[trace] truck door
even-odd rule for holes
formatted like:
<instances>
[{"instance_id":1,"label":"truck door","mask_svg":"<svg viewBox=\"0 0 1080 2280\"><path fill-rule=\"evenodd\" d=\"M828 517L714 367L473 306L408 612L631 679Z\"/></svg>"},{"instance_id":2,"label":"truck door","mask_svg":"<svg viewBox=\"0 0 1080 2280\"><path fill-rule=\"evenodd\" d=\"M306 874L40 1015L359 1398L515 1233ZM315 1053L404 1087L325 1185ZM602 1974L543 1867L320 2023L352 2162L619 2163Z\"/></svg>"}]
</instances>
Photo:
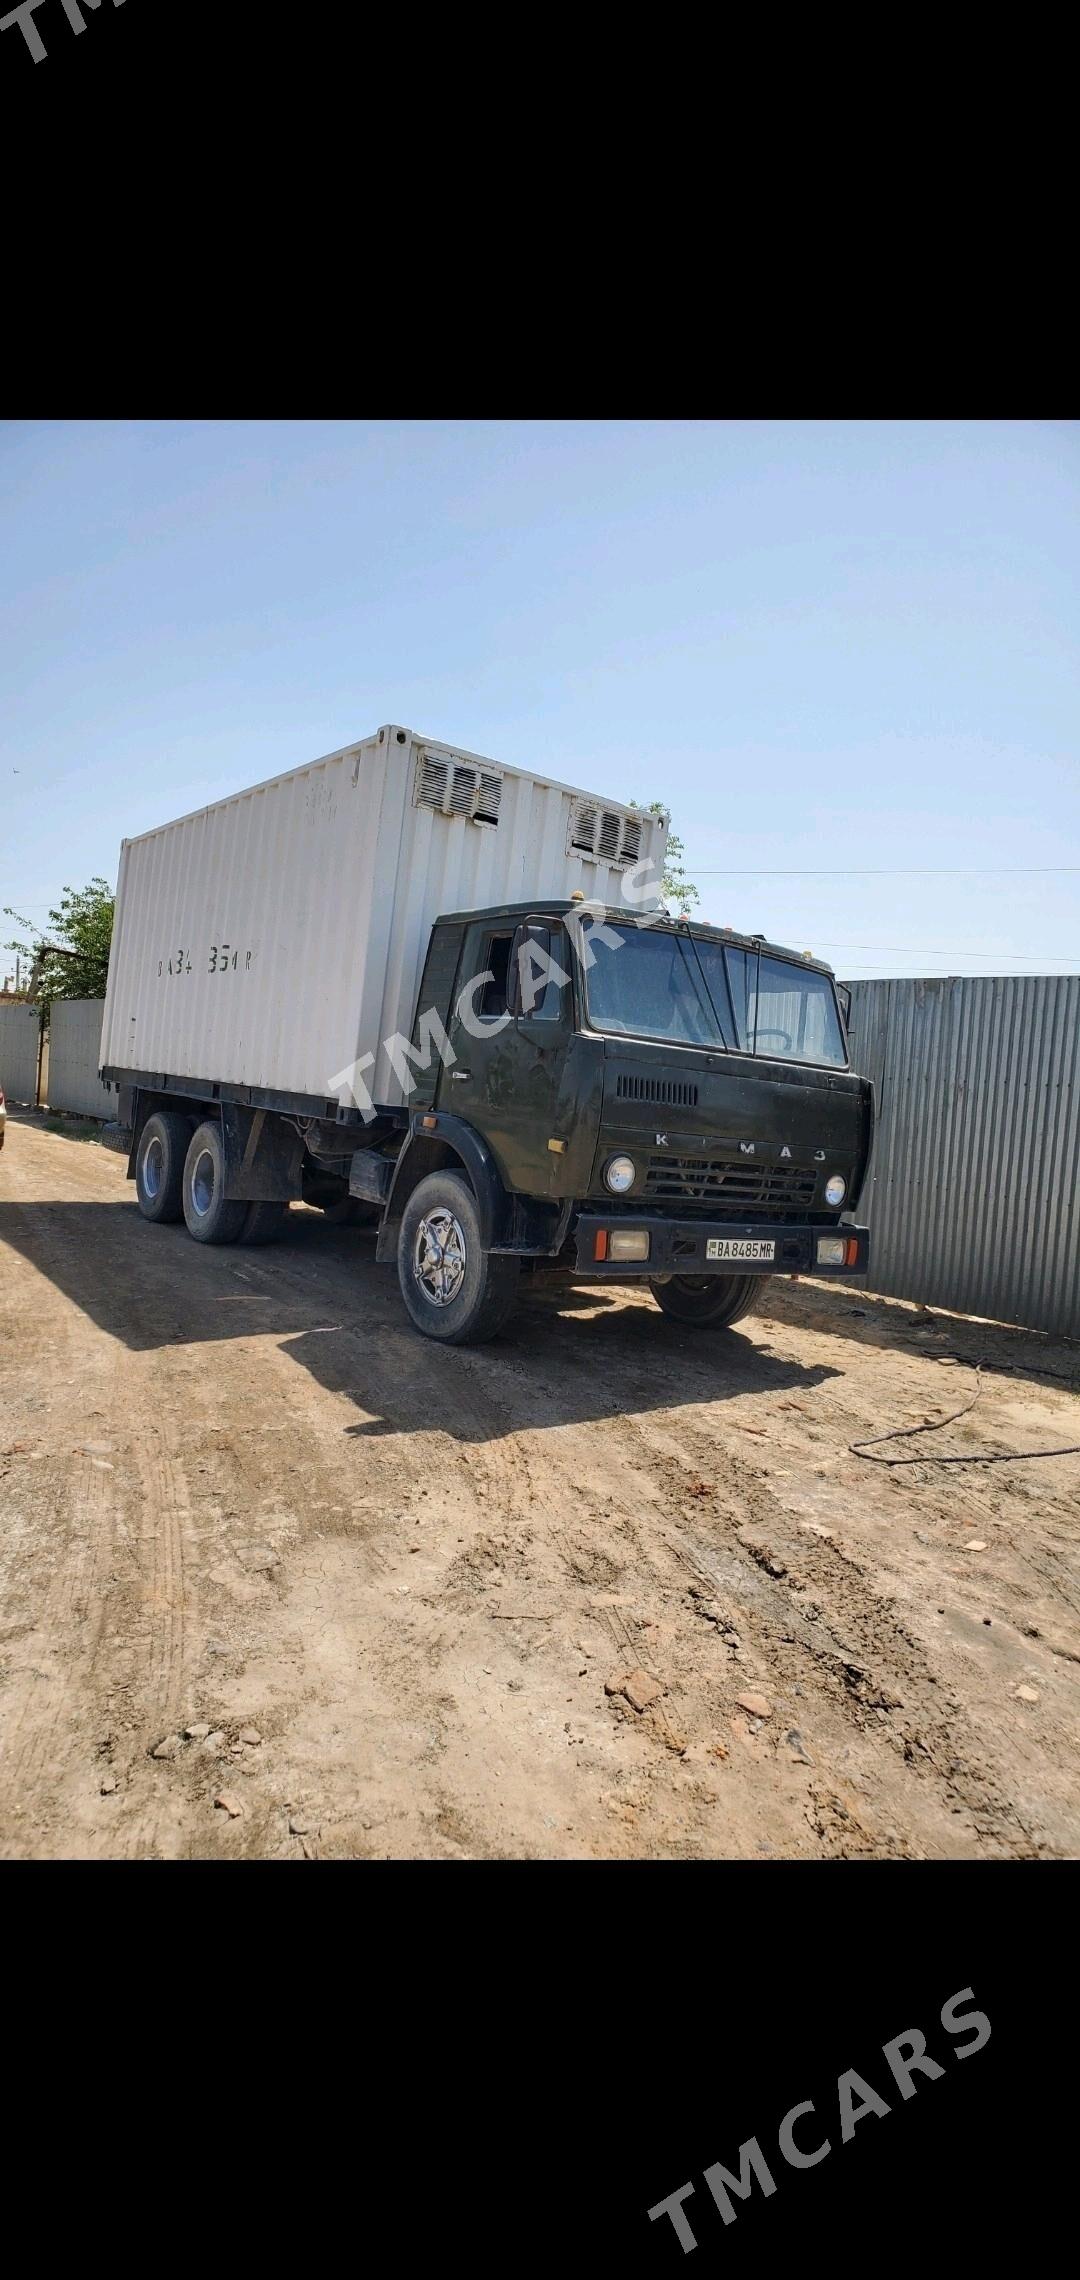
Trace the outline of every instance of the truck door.
<instances>
[{"instance_id":1,"label":"truck door","mask_svg":"<svg viewBox=\"0 0 1080 2280\"><path fill-rule=\"evenodd\" d=\"M491 1145L507 1186L527 1195L548 1196L558 1189L558 1155L548 1150L548 1141L556 1132L555 1111L568 1044L573 1032L573 986L551 980L521 994L522 961L517 954L527 940L536 954L524 960L525 981L535 980L545 952L565 974L570 972L570 954L563 928L542 918L517 927L512 920L488 919L467 928L457 987L457 1003L449 1032L456 1059L453 1068L440 1071L438 1106L466 1117ZM462 990L476 976L465 1000L468 1018L461 1018Z\"/></svg>"}]
</instances>

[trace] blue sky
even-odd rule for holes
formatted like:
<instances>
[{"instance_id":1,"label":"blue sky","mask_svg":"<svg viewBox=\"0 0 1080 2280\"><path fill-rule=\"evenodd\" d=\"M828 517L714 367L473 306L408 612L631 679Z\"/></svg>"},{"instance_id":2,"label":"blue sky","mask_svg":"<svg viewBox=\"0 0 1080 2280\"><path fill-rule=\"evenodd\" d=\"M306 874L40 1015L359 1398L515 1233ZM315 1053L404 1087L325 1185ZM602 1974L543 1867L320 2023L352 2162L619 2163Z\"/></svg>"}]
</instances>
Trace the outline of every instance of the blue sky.
<instances>
[{"instance_id":1,"label":"blue sky","mask_svg":"<svg viewBox=\"0 0 1080 2280\"><path fill-rule=\"evenodd\" d=\"M844 974L1080 970L1080 577L1080 427L1066 423L575 423L199 423L7 425L0 432L0 898L41 921L63 885L116 874L119 839L347 742L386 720L622 798L666 799L709 918L816 950Z\"/></svg>"}]
</instances>

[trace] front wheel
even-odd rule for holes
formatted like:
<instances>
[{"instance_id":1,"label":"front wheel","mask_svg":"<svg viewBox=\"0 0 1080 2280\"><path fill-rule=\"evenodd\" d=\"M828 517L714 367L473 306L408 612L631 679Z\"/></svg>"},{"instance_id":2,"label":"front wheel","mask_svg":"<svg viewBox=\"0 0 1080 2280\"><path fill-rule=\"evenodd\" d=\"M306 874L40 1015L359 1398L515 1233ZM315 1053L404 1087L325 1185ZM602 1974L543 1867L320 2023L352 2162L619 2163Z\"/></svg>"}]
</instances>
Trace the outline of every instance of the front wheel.
<instances>
[{"instance_id":1,"label":"front wheel","mask_svg":"<svg viewBox=\"0 0 1080 2280\"><path fill-rule=\"evenodd\" d=\"M649 1287L658 1306L669 1316L685 1324L698 1326L725 1327L732 1325L753 1310L757 1302L757 1277L702 1277L680 1276L665 1282L651 1281Z\"/></svg>"},{"instance_id":2,"label":"front wheel","mask_svg":"<svg viewBox=\"0 0 1080 2280\"><path fill-rule=\"evenodd\" d=\"M516 1295L520 1265L517 1257L493 1255L482 1245L477 1207L471 1188L461 1173L435 1172L420 1182L406 1202L399 1235L398 1272L402 1295L413 1322L426 1335L446 1344L479 1343L493 1336L509 1315Z\"/></svg>"}]
</instances>

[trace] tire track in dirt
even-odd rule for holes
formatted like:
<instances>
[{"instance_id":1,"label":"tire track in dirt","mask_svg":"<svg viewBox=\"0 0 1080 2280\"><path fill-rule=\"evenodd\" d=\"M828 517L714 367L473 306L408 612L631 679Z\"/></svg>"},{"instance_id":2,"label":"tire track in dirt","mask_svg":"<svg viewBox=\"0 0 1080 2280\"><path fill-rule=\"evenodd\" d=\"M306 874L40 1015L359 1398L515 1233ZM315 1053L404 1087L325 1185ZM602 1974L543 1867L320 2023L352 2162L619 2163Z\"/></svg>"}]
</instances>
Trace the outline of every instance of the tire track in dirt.
<instances>
[{"instance_id":1,"label":"tire track in dirt","mask_svg":"<svg viewBox=\"0 0 1080 2280\"><path fill-rule=\"evenodd\" d=\"M882 1740L912 1764L943 1781L950 1811L961 1805L970 1838L993 1837L1007 1851L1037 1851L1031 1830L977 1761L976 1741L940 1715L940 1690L917 1643L879 1594L866 1584L860 1563L812 1538L809 1547L793 1537L778 1498L734 1451L727 1448L724 1489L728 1499L729 1548L721 1566L678 1528L666 1527L666 1547L705 1586L726 1592L740 1623L754 1626L760 1681L772 1692L801 1685L793 1673L806 1674L806 1662L781 1648L798 1645L813 1667L815 1687L828 1693L833 1707L879 1754ZM690 1482L689 1451L715 1474L717 1447L715 1437L684 1409L675 1428L639 1416L622 1419L669 1507L678 1500L680 1477ZM523 1437L503 1438L491 1487L523 1516L541 1517L570 1583L581 1585L580 1561L563 1541L563 1505L552 1502L550 1463L538 1482ZM754 1567L768 1564L771 1553L738 1538L749 1515L794 1549L833 1619L824 1623L818 1606L811 1626L793 1606L792 1589L763 1584ZM645 1623L630 1633L625 1616L611 1608L606 1615L617 1648L649 1667ZM643 1605L664 1574L664 1561L647 1551L648 1581L638 1571L637 1594ZM593 1517L610 1543L613 1496ZM894 1687L898 1678L913 1709L899 1722L890 1715L902 1702ZM851 1813L841 1807L839 1841L848 1849ZM836 1797L823 1799L826 1819L837 1819ZM632 1513L624 1496L621 1520L632 1524ZM781 1627L798 1620L803 1638ZM887 1723L884 1737L873 1722L874 1712ZM818 1834L829 1839L837 1832L819 1825Z\"/></svg>"},{"instance_id":2,"label":"tire track in dirt","mask_svg":"<svg viewBox=\"0 0 1080 2280\"><path fill-rule=\"evenodd\" d=\"M7 1854L25 1854L31 1826L46 1823L69 1774L86 1760L79 1730L105 1623L108 1582L115 1541L117 1490L114 1441L94 1419L107 1416L119 1366L116 1354L86 1354L78 1337L78 1319L61 1297L62 1238L46 1221L34 1228L42 1262L34 1278L34 1306L8 1353L37 1368L50 1389L48 1409L33 1408L23 1431L42 1441L51 1470L28 1463L16 1490L38 1522L29 1563L18 1579L30 1616L9 1665L3 1700L4 1740L0 1756L0 1825L12 1834L3 1844ZM15 1199L5 1207L9 1226L24 1237L33 1204L21 1200L25 1182L21 1164L14 1174ZM60 1191L84 1193L73 1165L60 1163Z\"/></svg>"},{"instance_id":3,"label":"tire track in dirt","mask_svg":"<svg viewBox=\"0 0 1080 2280\"><path fill-rule=\"evenodd\" d=\"M755 1620L755 1644L764 1661L763 1682L777 1690L810 1664L816 1684L861 1734L898 1752L905 1763L943 1786L949 1809L960 1806L972 1837L991 1838L1006 1851L1026 1858L1041 1850L1034 1834L981 1759L980 1744L955 1697L944 1710L941 1681L891 1600L873 1587L859 1558L811 1530L801 1532L771 1485L736 1451L727 1451L726 1477L710 1509L720 1508L726 1527L723 1553L691 1549L688 1561L696 1575L735 1597ZM692 1426L685 1445L715 1466L715 1442L704 1449ZM655 1428L636 1419L633 1428L647 1443L656 1439ZM755 1587L751 1568L764 1571ZM673 1451L665 1441L664 1456L670 1464Z\"/></svg>"},{"instance_id":4,"label":"tire track in dirt","mask_svg":"<svg viewBox=\"0 0 1080 2280\"><path fill-rule=\"evenodd\" d=\"M1069 1565L1076 1522L1064 1479L951 1478L947 1496L927 1472L850 1476L846 1442L927 1404L928 1354L899 1343L866 1308L800 1291L745 1330L699 1339L662 1319L644 1295L527 1292L504 1337L476 1352L432 1347L405 1325L392 1271L375 1267L370 1236L328 1229L305 1211L271 1254L206 1250L139 1220L115 1159L28 1128L3 1176L28 1200L0 1297L20 1438L45 1443L40 1465L14 1457L2 1692L37 1791L4 1795L11 1849L250 1855L273 1852L508 1854L989 1854L1066 1849L1070 1735L1065 1711L1080 1649ZM190 1716L230 1729L222 1751L150 1762L145 1751ZM25 1667L46 1638L64 1641L63 1696L27 1700ZM86 1787L105 1724L132 1759L110 1801ZM602 1683L633 1664L655 1673L667 1692L641 1715ZM1035 1711L1000 1700L1041 1656L1046 1701ZM115 1442L113 1472L77 1466L68 1450L98 1432ZM238 1788L248 1811L233 1823L212 1808L217 1783ZM739 1711L748 1687L771 1698L771 1720ZM300 1798L310 1836L288 1837L287 1800ZM247 1718L265 1738L247 1759L236 1731ZM969 1553L966 1536L988 1539L991 1557Z\"/></svg>"},{"instance_id":5,"label":"tire track in dirt","mask_svg":"<svg viewBox=\"0 0 1080 2280\"><path fill-rule=\"evenodd\" d=\"M143 1675L139 1686L141 1746L150 1747L175 1725L185 1707L185 1629L195 1618L194 1579L185 1572L185 1535L191 1531L191 1499L182 1456L169 1446L166 1430L156 1420L144 1419L135 1452L143 1509L151 1524L141 1533L141 1543L150 1550L150 1573L144 1589L144 1611L148 1619Z\"/></svg>"},{"instance_id":6,"label":"tire track in dirt","mask_svg":"<svg viewBox=\"0 0 1080 2280\"><path fill-rule=\"evenodd\" d=\"M105 1611L101 1577L112 1544L113 1500L110 1477L91 1457L82 1456L52 1517L52 1572L29 1637L22 1640L21 1668L6 1706L7 1733L2 1754L3 1790L0 1819L6 1828L48 1810L48 1793L57 1792L72 1758L82 1754L78 1742L79 1712L88 1689ZM25 1850L21 1835L14 1850Z\"/></svg>"}]
</instances>

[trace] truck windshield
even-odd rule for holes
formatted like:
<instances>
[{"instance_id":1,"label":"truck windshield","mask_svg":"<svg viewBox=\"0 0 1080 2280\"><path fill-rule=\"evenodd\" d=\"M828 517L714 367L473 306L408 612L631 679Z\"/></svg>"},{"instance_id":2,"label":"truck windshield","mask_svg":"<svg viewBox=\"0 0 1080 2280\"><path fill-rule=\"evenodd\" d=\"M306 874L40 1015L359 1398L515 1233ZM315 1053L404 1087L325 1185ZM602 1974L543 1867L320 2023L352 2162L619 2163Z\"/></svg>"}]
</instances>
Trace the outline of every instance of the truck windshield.
<instances>
[{"instance_id":1,"label":"truck windshield","mask_svg":"<svg viewBox=\"0 0 1080 2280\"><path fill-rule=\"evenodd\" d=\"M620 1035L639 1036L843 1068L847 1062L833 985L829 977L795 961L719 943L707 937L657 928L622 930L619 946L599 939L587 978L589 1018L595 1028Z\"/></svg>"}]
</instances>

